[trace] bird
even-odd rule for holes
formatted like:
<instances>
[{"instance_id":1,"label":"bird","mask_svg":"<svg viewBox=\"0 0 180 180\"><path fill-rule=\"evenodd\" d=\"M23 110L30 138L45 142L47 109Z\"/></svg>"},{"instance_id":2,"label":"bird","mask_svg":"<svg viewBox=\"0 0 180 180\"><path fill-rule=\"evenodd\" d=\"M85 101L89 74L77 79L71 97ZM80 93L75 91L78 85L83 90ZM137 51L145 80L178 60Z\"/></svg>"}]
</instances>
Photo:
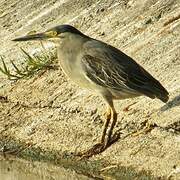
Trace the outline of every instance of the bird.
<instances>
[{"instance_id":1,"label":"bird","mask_svg":"<svg viewBox=\"0 0 180 180\"><path fill-rule=\"evenodd\" d=\"M163 87L161 83L157 80L148 72L132 58L117 48L111 45L88 36L73 26L68 24L59 25L39 33L33 33L13 39L13 41L24 41L37 40L41 41L44 40L53 42L57 49L57 56L61 67L64 73L75 83L81 87L90 90L91 92L101 96L106 103L105 119L100 142L96 144L80 155L89 157L100 153L106 149L119 138L114 137L113 130L117 121L117 112L114 106L114 100L120 100L142 96L146 96L152 99L157 98L166 103L169 98L169 92Z\"/></svg>"}]
</instances>

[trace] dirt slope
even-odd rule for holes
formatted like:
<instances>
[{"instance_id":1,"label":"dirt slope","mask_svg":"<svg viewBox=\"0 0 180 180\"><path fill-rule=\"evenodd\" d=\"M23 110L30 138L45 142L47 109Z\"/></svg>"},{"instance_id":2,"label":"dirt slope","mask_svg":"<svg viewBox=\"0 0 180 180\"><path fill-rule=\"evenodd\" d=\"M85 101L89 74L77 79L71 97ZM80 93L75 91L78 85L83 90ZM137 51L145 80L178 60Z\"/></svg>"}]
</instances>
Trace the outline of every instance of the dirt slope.
<instances>
[{"instance_id":1,"label":"dirt slope","mask_svg":"<svg viewBox=\"0 0 180 180\"><path fill-rule=\"evenodd\" d=\"M18 47L25 47L30 52L39 47L40 43L15 43L10 41L12 38L23 35L33 30L42 31L55 25L66 23L72 24L88 35L107 42L120 49L132 57L146 69L164 85L168 90L170 94L170 99L168 103L164 104L158 100L152 100L146 97L141 97L129 100L119 101L115 103L118 113L118 123L115 130L122 129L123 134L121 139L101 154L89 159L88 162L83 164L85 168L84 172L92 175L119 178L117 168L121 167L132 167L138 172L143 170L150 173L155 177L178 179L180 166L180 53L180 0L98 0L63 0L59 1L55 0L41 0L37 1L17 0L0 0L0 43L1 45L0 54L5 56L8 64L10 58L16 62L22 61L22 54ZM42 74L27 80L22 80L11 83L0 73L0 132L1 146L15 143L26 147L31 151L39 149L43 152L57 152L63 164L68 158L68 163L67 167L75 168L73 155L69 157L71 153L82 151L90 147L97 142L100 136L104 119L102 115L104 111L104 102L100 97L94 96L89 97L89 92L81 89L66 78L60 68L57 70L49 70ZM146 121L157 125L148 134L132 137L123 138L126 134L139 128L143 128ZM130 107L128 112L121 111L131 103L136 103Z\"/></svg>"}]
</instances>

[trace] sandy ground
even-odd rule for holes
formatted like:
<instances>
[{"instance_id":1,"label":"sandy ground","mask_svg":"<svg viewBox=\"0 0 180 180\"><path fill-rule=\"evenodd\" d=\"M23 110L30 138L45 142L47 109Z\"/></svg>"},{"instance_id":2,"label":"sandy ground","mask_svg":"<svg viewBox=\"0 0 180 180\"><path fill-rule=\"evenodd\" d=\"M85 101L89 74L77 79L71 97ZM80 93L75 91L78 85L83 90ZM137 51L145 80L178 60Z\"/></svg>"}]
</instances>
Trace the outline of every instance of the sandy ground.
<instances>
[{"instance_id":1,"label":"sandy ground","mask_svg":"<svg viewBox=\"0 0 180 180\"><path fill-rule=\"evenodd\" d=\"M115 130L122 130L122 138L102 153L93 157L88 160L83 160L76 163L76 159L73 154L80 151L86 150L98 141L101 133L104 119L103 115L104 109L104 103L101 97L95 96L89 97L90 93L78 87L65 77L60 68L57 70L48 70L44 73L36 75L32 78L15 82L10 82L0 73L0 143L1 147L11 148L25 146L27 151L23 150L19 154L25 152L28 157L33 155L27 152L33 152L40 151L42 156L46 156L47 152L51 154L57 152L59 158L54 158L59 160L63 166L70 167L76 169L77 164L83 164L83 168L79 165L78 170L83 169L83 173L100 177L110 177L116 179L120 179L119 168L122 167L135 169L135 172L148 172L155 178L166 179L180 179L180 58L180 0L102 0L98 1L92 0L63 0L59 1L55 0L40 0L36 1L18 0L0 0L0 43L1 45L0 54L5 56L7 64L10 59L16 62L22 61L22 54L19 47L23 47L31 53L35 48L41 47L39 43L15 43L11 41L12 38L26 34L31 30L41 31L59 24L68 23L73 25L88 35L106 42L117 47L132 57L146 69L166 87L170 94L170 99L168 103L164 104L158 100L152 100L146 97L141 97L127 100L119 101L115 103L118 114L118 122ZM133 137L131 136L125 137L128 133L138 129L142 129L147 121L152 124L156 125L150 132ZM123 109L134 102L126 113ZM133 175L128 178L134 179Z\"/></svg>"},{"instance_id":2,"label":"sandy ground","mask_svg":"<svg viewBox=\"0 0 180 180\"><path fill-rule=\"evenodd\" d=\"M64 168L52 165L51 163L44 163L36 161L26 161L22 159L14 158L10 156L7 157L9 158L3 158L1 155L0 158L0 179L3 180L51 180L59 179L64 180L72 179L73 180L90 180L90 178L82 175L80 175L73 171L68 170Z\"/></svg>"}]
</instances>

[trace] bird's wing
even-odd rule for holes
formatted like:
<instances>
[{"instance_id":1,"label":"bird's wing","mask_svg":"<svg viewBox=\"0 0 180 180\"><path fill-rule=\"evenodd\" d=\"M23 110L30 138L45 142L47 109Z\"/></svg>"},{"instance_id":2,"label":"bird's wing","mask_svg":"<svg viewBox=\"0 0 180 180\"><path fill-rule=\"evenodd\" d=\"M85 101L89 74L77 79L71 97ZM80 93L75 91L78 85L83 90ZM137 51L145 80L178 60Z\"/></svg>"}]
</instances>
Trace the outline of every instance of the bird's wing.
<instances>
[{"instance_id":1,"label":"bird's wing","mask_svg":"<svg viewBox=\"0 0 180 180\"><path fill-rule=\"evenodd\" d=\"M124 90L131 91L135 91L142 94L146 95L151 98L159 97L162 101L164 95L167 99L168 94L161 84L155 79L144 69L131 58L119 50L111 46L96 40L92 40L84 44L84 53L82 57L82 65L85 71L87 77L97 84L101 86L121 91Z\"/></svg>"},{"instance_id":2,"label":"bird's wing","mask_svg":"<svg viewBox=\"0 0 180 180\"><path fill-rule=\"evenodd\" d=\"M103 60L97 57L93 56L87 54L82 57L82 65L87 77L97 84L101 86L116 90L121 90L129 88L126 85L127 74L115 65L109 61L106 61L104 58Z\"/></svg>"}]
</instances>

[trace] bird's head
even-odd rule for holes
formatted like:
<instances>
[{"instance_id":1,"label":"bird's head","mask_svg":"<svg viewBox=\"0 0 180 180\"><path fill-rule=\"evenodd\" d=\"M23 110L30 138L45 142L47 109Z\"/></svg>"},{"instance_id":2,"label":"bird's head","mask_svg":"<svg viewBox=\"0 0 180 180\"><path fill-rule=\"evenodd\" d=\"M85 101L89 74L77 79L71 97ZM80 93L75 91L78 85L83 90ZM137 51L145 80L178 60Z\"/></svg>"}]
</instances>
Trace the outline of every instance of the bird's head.
<instances>
[{"instance_id":1,"label":"bird's head","mask_svg":"<svg viewBox=\"0 0 180 180\"><path fill-rule=\"evenodd\" d=\"M63 39L68 37L69 35L76 34L83 36L86 36L74 27L70 25L60 25L58 26L57 26L53 28L47 30L47 31L40 33L30 33L25 36L13 39L13 41L23 41L40 40L47 40L55 43L59 42Z\"/></svg>"}]
</instances>

